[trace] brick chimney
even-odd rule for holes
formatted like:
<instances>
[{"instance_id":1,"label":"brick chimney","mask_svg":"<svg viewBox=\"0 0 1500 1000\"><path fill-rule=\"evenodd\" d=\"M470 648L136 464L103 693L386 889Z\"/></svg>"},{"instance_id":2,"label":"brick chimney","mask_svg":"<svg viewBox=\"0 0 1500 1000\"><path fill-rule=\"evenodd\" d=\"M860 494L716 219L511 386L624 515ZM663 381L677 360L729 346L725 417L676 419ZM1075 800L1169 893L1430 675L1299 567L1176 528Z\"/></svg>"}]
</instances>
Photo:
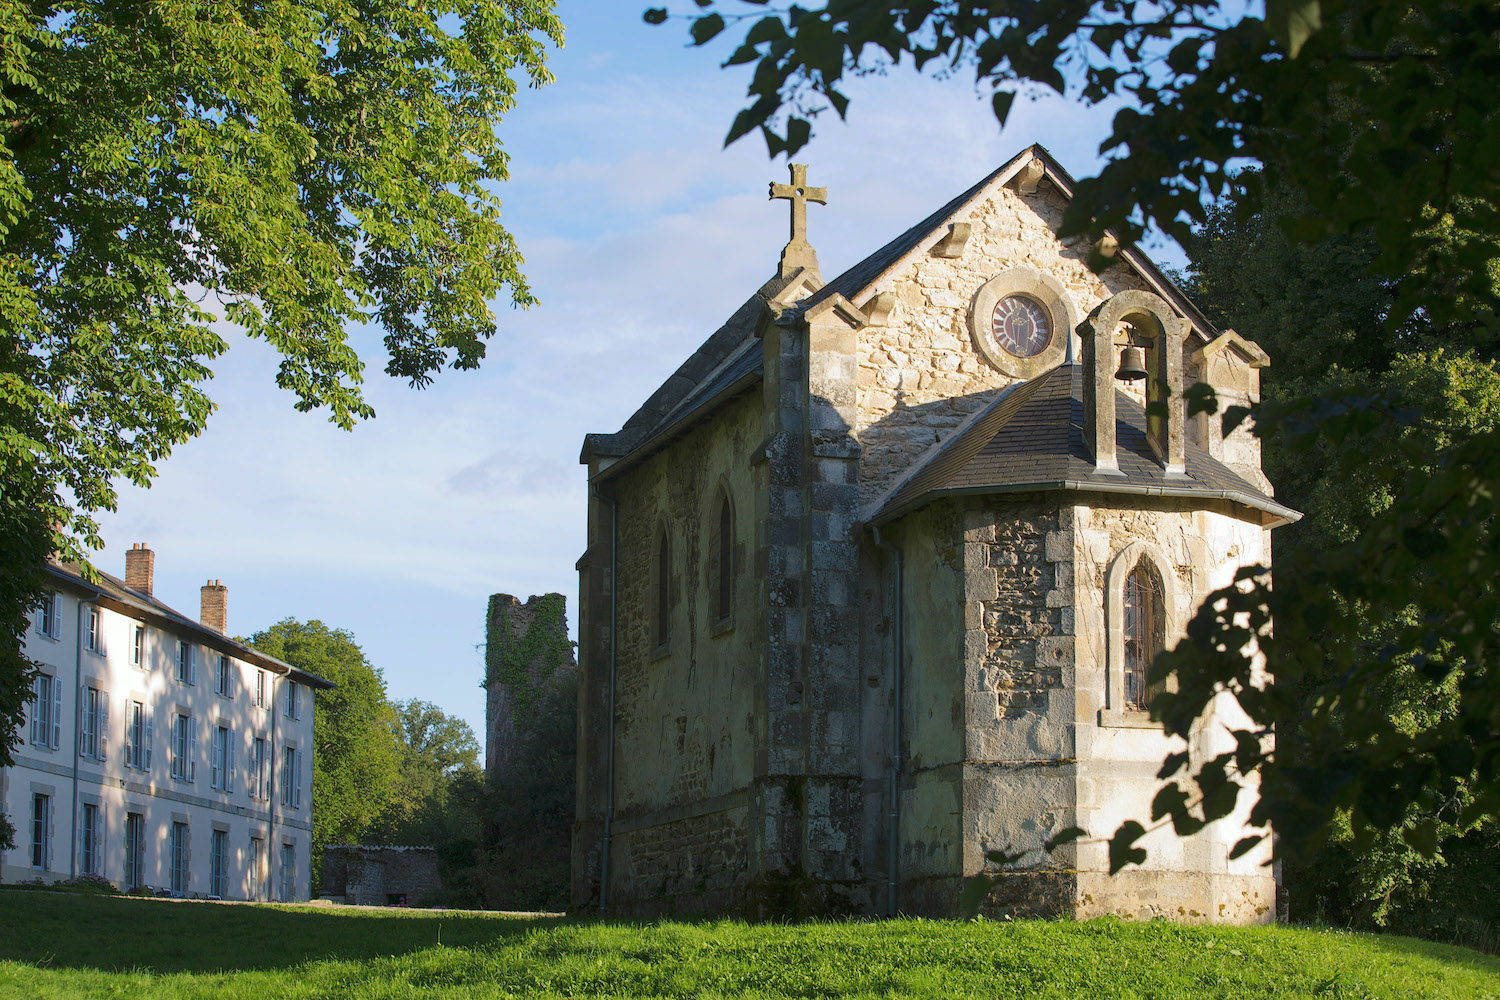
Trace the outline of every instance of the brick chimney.
<instances>
[{"instance_id":1,"label":"brick chimney","mask_svg":"<svg viewBox=\"0 0 1500 1000\"><path fill-rule=\"evenodd\" d=\"M205 627L224 633L227 629L227 587L218 580L210 580L201 588L200 621Z\"/></svg>"},{"instance_id":2,"label":"brick chimney","mask_svg":"<svg viewBox=\"0 0 1500 1000\"><path fill-rule=\"evenodd\" d=\"M154 565L154 553L143 543L134 543L126 555L125 582L127 588L152 597Z\"/></svg>"}]
</instances>

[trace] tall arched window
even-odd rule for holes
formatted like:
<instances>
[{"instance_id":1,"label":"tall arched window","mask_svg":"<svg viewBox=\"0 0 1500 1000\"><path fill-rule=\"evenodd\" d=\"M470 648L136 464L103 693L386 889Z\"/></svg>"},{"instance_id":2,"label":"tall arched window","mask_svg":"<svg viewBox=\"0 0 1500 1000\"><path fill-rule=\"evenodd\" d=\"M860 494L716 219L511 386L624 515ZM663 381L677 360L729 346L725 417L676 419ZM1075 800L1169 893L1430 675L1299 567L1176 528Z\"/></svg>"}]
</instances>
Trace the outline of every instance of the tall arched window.
<instances>
[{"instance_id":1,"label":"tall arched window","mask_svg":"<svg viewBox=\"0 0 1500 1000\"><path fill-rule=\"evenodd\" d=\"M661 530L658 535L655 567L654 618L654 645L659 646L665 645L670 637L670 613L671 609L670 590L670 543L666 530Z\"/></svg>"},{"instance_id":2,"label":"tall arched window","mask_svg":"<svg viewBox=\"0 0 1500 1000\"><path fill-rule=\"evenodd\" d=\"M715 538L713 574L714 600L713 607L715 624L726 621L731 617L733 609L734 557L734 523L732 506L727 493L721 492Z\"/></svg>"},{"instance_id":3,"label":"tall arched window","mask_svg":"<svg viewBox=\"0 0 1500 1000\"><path fill-rule=\"evenodd\" d=\"M1152 691L1147 682L1149 669L1156 656L1164 647L1164 605L1162 584L1154 568L1147 559L1141 559L1131 570L1124 583L1122 615L1124 706L1127 710L1144 710L1149 707Z\"/></svg>"}]
</instances>

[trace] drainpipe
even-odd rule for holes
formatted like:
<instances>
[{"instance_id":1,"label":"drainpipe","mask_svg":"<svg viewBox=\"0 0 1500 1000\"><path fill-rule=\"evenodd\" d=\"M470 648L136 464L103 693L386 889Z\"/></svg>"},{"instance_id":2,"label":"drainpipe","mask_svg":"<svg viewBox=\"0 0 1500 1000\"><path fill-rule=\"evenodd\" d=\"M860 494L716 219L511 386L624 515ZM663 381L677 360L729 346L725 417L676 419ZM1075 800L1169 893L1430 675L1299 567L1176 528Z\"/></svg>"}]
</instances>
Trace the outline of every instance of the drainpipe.
<instances>
[{"instance_id":1,"label":"drainpipe","mask_svg":"<svg viewBox=\"0 0 1500 1000\"><path fill-rule=\"evenodd\" d=\"M268 747L270 758L267 764L267 781L264 790L267 795L267 823L263 888L265 901L288 902L288 900L277 900L274 893L275 875L280 859L280 849L276 833L277 805L280 788L276 781L278 753L277 736L278 695L277 672L267 671L270 690L270 721Z\"/></svg>"},{"instance_id":2,"label":"drainpipe","mask_svg":"<svg viewBox=\"0 0 1500 1000\"><path fill-rule=\"evenodd\" d=\"M69 879L76 878L78 828L79 824L78 805L79 761L81 746L82 699L81 694L81 667L83 644L84 601L79 599L76 608L75 663L75 679L73 687L75 702L75 744L72 756L70 824L70 840Z\"/></svg>"},{"instance_id":3,"label":"drainpipe","mask_svg":"<svg viewBox=\"0 0 1500 1000\"><path fill-rule=\"evenodd\" d=\"M608 711L606 757L606 804L601 852L600 916L607 915L610 878L610 863L613 836L612 827L615 808L616 763L615 759L616 711L616 698L618 663L617 651L618 601L617 571L618 567L618 501L604 496L595 485L591 492L594 498L610 505L610 589L609 612L609 671L607 695Z\"/></svg>"},{"instance_id":4,"label":"drainpipe","mask_svg":"<svg viewBox=\"0 0 1500 1000\"><path fill-rule=\"evenodd\" d=\"M888 776L889 809L888 814L888 877L887 916L892 917L898 916L898 865L900 842L900 819L899 778L901 767L901 748L904 646L904 611L903 604L904 582L904 562L901 548L881 538L880 526L871 526L876 547L892 554L895 564L894 635L892 719Z\"/></svg>"}]
</instances>

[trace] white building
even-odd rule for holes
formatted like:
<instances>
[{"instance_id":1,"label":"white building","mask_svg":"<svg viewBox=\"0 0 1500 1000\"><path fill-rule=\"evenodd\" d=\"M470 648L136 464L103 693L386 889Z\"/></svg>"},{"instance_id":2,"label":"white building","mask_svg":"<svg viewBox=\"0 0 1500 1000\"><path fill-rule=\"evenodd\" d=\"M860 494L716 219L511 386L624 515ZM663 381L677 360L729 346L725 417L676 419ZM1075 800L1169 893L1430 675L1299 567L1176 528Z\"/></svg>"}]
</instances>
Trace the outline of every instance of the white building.
<instances>
[{"instance_id":1,"label":"white building","mask_svg":"<svg viewBox=\"0 0 1500 1000\"><path fill-rule=\"evenodd\" d=\"M11 767L0 771L0 807L16 829L16 849L0 854L0 883L99 875L125 889L143 885L190 897L291 901L309 898L314 690L333 685L226 637L227 589L215 580L202 587L200 622L192 620L152 597L153 552L141 544L127 552L125 581L104 574L95 585L68 566L49 566L52 595L34 614L25 652L41 666Z\"/></svg>"}]
</instances>

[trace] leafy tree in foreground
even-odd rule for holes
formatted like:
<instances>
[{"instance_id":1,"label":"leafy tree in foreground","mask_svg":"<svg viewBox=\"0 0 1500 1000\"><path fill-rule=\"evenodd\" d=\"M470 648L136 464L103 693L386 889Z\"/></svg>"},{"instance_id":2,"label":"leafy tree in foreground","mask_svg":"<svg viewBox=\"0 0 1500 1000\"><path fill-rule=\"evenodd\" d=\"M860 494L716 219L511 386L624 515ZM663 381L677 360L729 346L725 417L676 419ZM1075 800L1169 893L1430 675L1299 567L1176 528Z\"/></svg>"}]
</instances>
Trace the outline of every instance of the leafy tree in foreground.
<instances>
[{"instance_id":1,"label":"leafy tree in foreground","mask_svg":"<svg viewBox=\"0 0 1500 1000\"><path fill-rule=\"evenodd\" d=\"M1298 450L1276 433L1264 437L1265 464L1280 499L1308 515L1277 533L1278 560L1303 559L1358 537L1394 500L1394 485L1413 472L1408 462L1421 457L1420 473L1428 476L1453 437L1493 431L1500 423L1500 380L1492 347L1482 351L1466 344L1467 330L1445 328L1418 316L1396 332L1382 325L1394 299L1391 286L1364 273L1374 249L1368 238L1339 236L1297 246L1275 224L1274 217L1300 210L1299 198L1275 190L1261 212L1242 217L1233 204L1221 204L1186 246L1192 262L1185 284L1209 317L1250 337L1271 352L1277 363L1263 374L1266 401L1286 406L1305 396L1346 399L1386 398L1412 416L1374 424L1337 450L1323 440ZM1307 858L1292 858L1287 873L1293 917L1380 926L1451 939L1467 921L1479 926L1500 921L1500 908L1476 887L1490 884L1497 864L1495 824L1461 825L1458 807L1472 795L1466 779L1453 777L1436 812L1413 803L1395 830L1381 832L1357 849L1346 809L1335 816L1329 841ZM1374 657L1422 612L1416 605L1400 609L1392 622L1377 618L1361 602L1344 602L1341 615L1358 625L1351 633L1331 627L1317 645L1327 651L1322 668L1311 662L1289 688L1291 715L1277 720L1277 731L1303 766L1347 751L1341 726L1303 729L1301 719L1320 717L1319 702L1334 702L1333 718L1341 715L1339 663L1352 653ZM1382 713L1392 727L1413 736L1451 717L1456 706L1454 685L1422 683L1409 657L1395 657L1383 682L1367 693L1371 714ZM1426 857L1403 839L1402 832L1432 821L1437 850ZM1339 462L1339 450L1363 456L1360 463Z\"/></svg>"},{"instance_id":2,"label":"leafy tree in foreground","mask_svg":"<svg viewBox=\"0 0 1500 1000\"><path fill-rule=\"evenodd\" d=\"M247 642L261 651L334 683L334 689L316 691L313 748L314 777L311 806L313 824L312 851L314 873L321 873L322 849L329 844L359 842L397 795L402 758L395 731L396 720L380 670L369 664L350 632L332 628L319 621L300 622L289 618L251 636Z\"/></svg>"},{"instance_id":3,"label":"leafy tree in foreground","mask_svg":"<svg viewBox=\"0 0 1500 1000\"><path fill-rule=\"evenodd\" d=\"M19 725L29 665L21 653L25 616L39 596L44 557L55 550L72 559L101 544L90 512L114 507L116 478L147 485L172 447L200 433L213 407L202 385L227 344L214 329L211 309L282 354L277 380L303 410L324 408L341 428L374 414L360 391L363 366L345 331L363 323L383 332L388 373L422 387L443 367L476 367L493 327L488 299L532 304L516 245L502 225L494 183L507 177L507 160L494 126L515 101L520 82L544 85L546 44L563 40L550 0L440 0L422 5L380 0L166 0L145 4L8 0L0 5L0 541L6 572L0 591L0 732ZM9 739L0 740L0 765L10 762Z\"/></svg>"},{"instance_id":4,"label":"leafy tree in foreground","mask_svg":"<svg viewBox=\"0 0 1500 1000\"><path fill-rule=\"evenodd\" d=\"M844 78L901 67L973 70L1002 124L1016 96L1051 89L1090 104L1121 100L1100 175L1080 180L1060 228L1065 237L1111 229L1124 241L1136 240L1153 224L1186 244L1216 198L1234 195L1244 215L1275 207L1278 227L1301 242L1331 235L1353 237L1369 250L1367 273L1390 291L1377 328L1353 331L1353 343L1397 337L1413 323L1431 323L1483 353L1500 330L1500 94L1500 8L1487 0L1268 0L1264 19L1217 0L1064 0L874 4L853 0L783 8L731 0L696 0L690 37L703 45L733 25L744 33L727 64L754 64L747 106L733 122L727 142L760 128L772 154L796 152L810 138L812 117L828 108L845 113ZM1152 702L1167 732L1184 735L1220 690L1235 694L1254 722L1236 735L1239 749L1190 773L1186 754L1167 760L1152 818L1187 834L1230 812L1251 775L1263 783L1253 823L1275 822L1285 847L1315 844L1344 815L1358 844L1393 830L1425 857L1436 852L1438 814L1465 827L1500 814L1500 674L1486 667L1500 652L1500 533L1500 434L1478 425L1429 426L1392 391L1267 402L1258 414L1257 433L1278 436L1288 453L1323 451L1337 479L1376 463L1387 496L1336 545L1279 560L1276 589L1256 570L1206 600L1177 649L1159 659L1152 680L1175 676L1179 689ZM1415 687L1418 702L1445 704L1419 727L1392 726L1385 692L1393 684ZM1266 736L1298 707L1300 692L1330 674L1340 681L1271 752ZM1110 842L1113 869L1141 860L1142 823L1130 822ZM1278 685L1259 690L1246 649L1264 650ZM1267 192L1300 191L1301 207L1274 206ZM1315 762L1305 752L1312 745L1338 748ZM1367 620L1386 624L1379 637L1361 632ZM652 7L645 19L661 23L667 10ZM1248 159L1263 173L1235 173ZM1192 405L1214 406L1199 389Z\"/></svg>"}]
</instances>

